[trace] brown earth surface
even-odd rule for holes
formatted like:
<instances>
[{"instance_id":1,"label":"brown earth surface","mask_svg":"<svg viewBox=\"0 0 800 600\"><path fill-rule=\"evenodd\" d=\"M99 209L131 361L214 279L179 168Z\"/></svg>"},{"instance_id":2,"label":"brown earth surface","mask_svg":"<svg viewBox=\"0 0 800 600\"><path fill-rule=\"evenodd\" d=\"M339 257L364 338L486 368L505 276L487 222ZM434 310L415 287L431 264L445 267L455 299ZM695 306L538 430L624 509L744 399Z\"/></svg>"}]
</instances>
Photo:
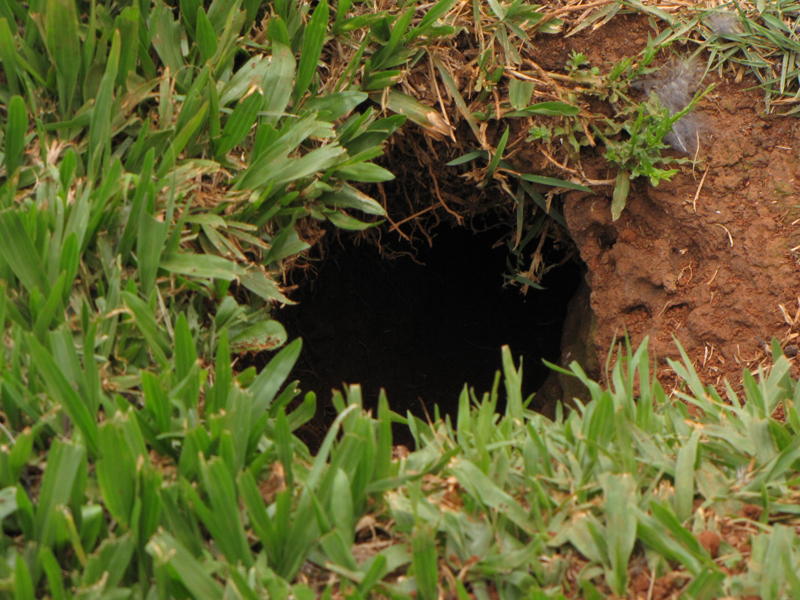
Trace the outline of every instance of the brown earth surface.
<instances>
[{"instance_id":1,"label":"brown earth surface","mask_svg":"<svg viewBox=\"0 0 800 600\"><path fill-rule=\"evenodd\" d=\"M768 342L776 337L790 357L796 353L800 283L800 120L764 114L763 94L752 78L732 73L707 75L702 85L716 84L696 109L701 122L700 148L695 161L684 165L674 178L655 187L643 178L634 180L625 210L617 222L610 221L610 185L604 194L571 193L565 198L564 209L569 231L586 265L592 315L591 338L596 356L602 362L615 338L629 334L635 345L649 335L652 352L662 360L679 356L673 338L679 340L707 383L719 383L723 377L736 381L744 368L752 369L769 360ZM588 54L591 64L605 67L624 57L635 55L655 32L643 16L626 16L614 19L600 30L542 45L541 64L557 69L573 49ZM616 174L603 160L584 162L584 174L597 180L613 178Z\"/></svg>"},{"instance_id":2,"label":"brown earth surface","mask_svg":"<svg viewBox=\"0 0 800 600\"><path fill-rule=\"evenodd\" d=\"M670 182L653 187L642 181L633 186L625 212L615 224L610 219L608 198L574 194L564 204L568 227L586 265L595 322L595 349L603 355L613 338L627 332L636 341L650 335L654 352L661 357L675 356L674 335L707 375L734 377L768 357L766 342L777 337L792 354L796 333L793 321L800 289L797 247L800 237L796 220L800 197L797 186L800 167L796 145L800 124L794 119L766 119L758 115L759 93L724 84L704 102L703 113L709 131L701 147L701 162L696 169L686 168Z\"/></svg>"}]
</instances>

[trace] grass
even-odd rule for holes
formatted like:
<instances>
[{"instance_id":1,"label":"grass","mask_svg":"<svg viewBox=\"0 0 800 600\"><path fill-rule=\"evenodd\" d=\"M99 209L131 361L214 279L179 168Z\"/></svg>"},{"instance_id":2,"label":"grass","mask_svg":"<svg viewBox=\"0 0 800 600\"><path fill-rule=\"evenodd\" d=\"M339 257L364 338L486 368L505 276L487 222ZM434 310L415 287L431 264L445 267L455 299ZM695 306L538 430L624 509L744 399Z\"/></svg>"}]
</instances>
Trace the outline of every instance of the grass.
<instances>
[{"instance_id":1,"label":"grass","mask_svg":"<svg viewBox=\"0 0 800 600\"><path fill-rule=\"evenodd\" d=\"M358 231L379 225L395 208L367 193L394 175L379 163L398 130L453 141L452 167L479 187L505 196L511 207L512 280L529 287L541 276L536 240L560 220L554 192L602 187L573 169L526 173L513 162L513 152L528 138L565 149L554 161L572 165L595 138L620 151L619 172L638 175L645 157L659 163L662 134L636 145L636 123L661 131L671 117L627 94L650 62L626 63L605 74L574 58L569 80L519 70L536 36L564 35L569 24L564 14L519 2L417 3L275 1L138 3L8 0L0 5L2 184L0 188L0 436L0 596L14 598L497 597L507 598L624 597L642 586L666 586L690 598L755 595L771 599L798 595L796 511L800 387L779 355L769 373L744 377L744 399L703 387L687 360L674 364L683 391L668 397L652 374L646 346L622 351L605 389L572 366L592 400L550 420L532 411L509 349L502 353L503 375L480 399L465 387L455 423L395 414L384 396L369 414L356 386L333 398L338 417L313 455L295 434L317 410L314 394L302 394L290 374L302 348L273 317L274 307L287 302L284 277L325 227ZM712 68L751 69L764 87L768 107L791 111L797 92L793 34L784 28L794 4L734 5L742 30L722 35L689 35L691 21L630 1L608 3L584 19L587 26L625 10L645 10L667 24L646 53L679 39L698 44ZM447 50L456 42L475 50L471 77ZM615 120L586 112L590 96L619 105ZM410 453L393 447L392 424L406 427L417 443ZM237 356L267 352L262 368L233 369Z\"/></svg>"}]
</instances>

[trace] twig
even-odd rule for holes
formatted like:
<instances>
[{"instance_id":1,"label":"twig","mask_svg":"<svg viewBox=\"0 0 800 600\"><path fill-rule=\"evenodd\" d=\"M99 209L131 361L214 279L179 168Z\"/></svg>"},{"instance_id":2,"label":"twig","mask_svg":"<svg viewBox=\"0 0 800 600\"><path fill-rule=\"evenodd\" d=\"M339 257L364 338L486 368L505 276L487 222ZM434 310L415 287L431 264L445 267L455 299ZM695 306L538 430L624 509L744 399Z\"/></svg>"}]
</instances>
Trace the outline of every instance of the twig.
<instances>
[{"instance_id":1,"label":"twig","mask_svg":"<svg viewBox=\"0 0 800 600\"><path fill-rule=\"evenodd\" d=\"M693 212L697 213L696 207L696 203L698 199L703 186L707 175L709 171L709 167L707 167L700 181L692 202Z\"/></svg>"}]
</instances>

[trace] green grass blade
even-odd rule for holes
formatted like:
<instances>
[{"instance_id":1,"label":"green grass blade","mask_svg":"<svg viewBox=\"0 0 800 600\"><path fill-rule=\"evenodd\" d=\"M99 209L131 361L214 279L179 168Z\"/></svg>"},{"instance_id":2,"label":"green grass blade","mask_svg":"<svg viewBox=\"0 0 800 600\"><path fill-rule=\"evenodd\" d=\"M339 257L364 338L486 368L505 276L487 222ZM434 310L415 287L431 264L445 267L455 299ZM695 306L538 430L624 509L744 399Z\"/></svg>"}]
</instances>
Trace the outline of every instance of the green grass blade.
<instances>
[{"instance_id":1,"label":"green grass blade","mask_svg":"<svg viewBox=\"0 0 800 600\"><path fill-rule=\"evenodd\" d=\"M628 570L629 562L636 540L637 521L635 513L629 508L636 505L636 497L635 482L630 474L612 475L608 474L601 479L605 497L606 527L606 539L608 554L611 565L612 580L611 585L616 594L623 597L628 585Z\"/></svg>"},{"instance_id":2,"label":"green grass blade","mask_svg":"<svg viewBox=\"0 0 800 600\"><path fill-rule=\"evenodd\" d=\"M136 457L131 453L132 449L127 446L122 430L120 419L116 418L113 422L105 422L99 427L98 436L99 459L96 463L97 482L106 508L116 521L126 528L130 527L136 489Z\"/></svg>"},{"instance_id":3,"label":"green grass blade","mask_svg":"<svg viewBox=\"0 0 800 600\"><path fill-rule=\"evenodd\" d=\"M293 97L295 102L299 102L308 89L316 70L324 42L329 18L329 9L327 0L318 3L304 32L303 44L294 87Z\"/></svg>"},{"instance_id":4,"label":"green grass blade","mask_svg":"<svg viewBox=\"0 0 800 600\"><path fill-rule=\"evenodd\" d=\"M561 179L545 176L530 174L522 174L520 176L523 180L544 185L560 188L570 189L592 193L591 189L579 184L569 181Z\"/></svg>"},{"instance_id":5,"label":"green grass blade","mask_svg":"<svg viewBox=\"0 0 800 600\"><path fill-rule=\"evenodd\" d=\"M210 574L207 566L201 563L177 540L168 533L162 530L155 535L147 545L147 550L159 566L169 566L195 599L202 600L218 600L224 597L223 590Z\"/></svg>"},{"instance_id":6,"label":"green grass blade","mask_svg":"<svg viewBox=\"0 0 800 600\"><path fill-rule=\"evenodd\" d=\"M679 449L675 467L675 511L677 518L684 523L692 514L695 491L695 464L697 460L698 446L700 431L695 429L687 442Z\"/></svg>"},{"instance_id":7,"label":"green grass blade","mask_svg":"<svg viewBox=\"0 0 800 600\"><path fill-rule=\"evenodd\" d=\"M138 179L123 232L120 237L118 245L118 252L123 261L127 259L134 245L138 233L146 226L142 221L148 215L146 209L148 203L152 201L155 194L154 186L151 180L155 158L155 151L151 148L146 154L139 172Z\"/></svg>"},{"instance_id":8,"label":"green grass blade","mask_svg":"<svg viewBox=\"0 0 800 600\"><path fill-rule=\"evenodd\" d=\"M349 164L336 169L335 174L342 179L353 181L371 183L377 183L394 180L394 174L390 171L373 163L367 162L358 162L360 163Z\"/></svg>"},{"instance_id":9,"label":"green grass blade","mask_svg":"<svg viewBox=\"0 0 800 600\"><path fill-rule=\"evenodd\" d=\"M43 340L45 334L50 328L54 321L59 318L62 313L64 306L64 297L69 291L73 281L68 280L67 273L62 272L52 287L43 304L37 307L33 329L34 334L38 339Z\"/></svg>"},{"instance_id":10,"label":"green grass blade","mask_svg":"<svg viewBox=\"0 0 800 600\"><path fill-rule=\"evenodd\" d=\"M85 466L86 452L82 446L75 444L55 441L49 451L47 465L41 484L38 503L36 509L35 537L44 546L50 545L54 541L60 508L68 504L74 492L74 488L80 477L79 472Z\"/></svg>"},{"instance_id":11,"label":"green grass blade","mask_svg":"<svg viewBox=\"0 0 800 600\"><path fill-rule=\"evenodd\" d=\"M81 44L78 30L79 24L75 0L46 0L45 26L47 46L52 61L55 66L60 108L62 116L66 117L70 115L76 92L79 74L81 70Z\"/></svg>"},{"instance_id":12,"label":"green grass blade","mask_svg":"<svg viewBox=\"0 0 800 600\"><path fill-rule=\"evenodd\" d=\"M0 18L0 63L2 63L5 76L9 91L12 95L16 95L20 93L18 66L18 56L13 37L7 18Z\"/></svg>"},{"instance_id":13,"label":"green grass blade","mask_svg":"<svg viewBox=\"0 0 800 600\"><path fill-rule=\"evenodd\" d=\"M49 351L30 334L27 338L27 345L34 365L44 381L49 392L54 399L61 404L74 424L83 435L90 453L96 454L98 433L95 415L91 414L86 404L72 387Z\"/></svg>"},{"instance_id":14,"label":"green grass blade","mask_svg":"<svg viewBox=\"0 0 800 600\"><path fill-rule=\"evenodd\" d=\"M14 593L13 600L36 600L33 581L29 568L25 559L22 555L15 552L13 554L16 558L13 572L14 576L12 588Z\"/></svg>"},{"instance_id":15,"label":"green grass blade","mask_svg":"<svg viewBox=\"0 0 800 600\"><path fill-rule=\"evenodd\" d=\"M534 89L534 82L514 78L509 80L509 101L514 109L521 110L528 106L532 97Z\"/></svg>"},{"instance_id":16,"label":"green grass blade","mask_svg":"<svg viewBox=\"0 0 800 600\"><path fill-rule=\"evenodd\" d=\"M239 495L247 511L251 525L267 551L268 560L272 563L277 557L279 539L272 521L266 509L264 501L254 477L250 471L246 470L240 474L238 482Z\"/></svg>"},{"instance_id":17,"label":"green grass blade","mask_svg":"<svg viewBox=\"0 0 800 600\"><path fill-rule=\"evenodd\" d=\"M499 511L512 522L524 531L533 532L535 528L528 515L519 503L470 461L461 459L452 466L452 470L459 482L472 497L487 506Z\"/></svg>"},{"instance_id":18,"label":"green grass blade","mask_svg":"<svg viewBox=\"0 0 800 600\"><path fill-rule=\"evenodd\" d=\"M5 134L5 156L6 178L12 178L17 169L23 162L24 158L25 138L29 125L26 107L23 99L19 96L15 95L10 100L8 104L8 117Z\"/></svg>"},{"instance_id":19,"label":"green grass blade","mask_svg":"<svg viewBox=\"0 0 800 600\"><path fill-rule=\"evenodd\" d=\"M227 464L216 456L207 463L201 462L201 471L204 487L209 499L211 512L205 520L205 524L213 534L222 551L231 563L239 562L250 567L253 558L250 552L246 534L239 513L239 506L233 476Z\"/></svg>"},{"instance_id":20,"label":"green grass blade","mask_svg":"<svg viewBox=\"0 0 800 600\"><path fill-rule=\"evenodd\" d=\"M105 583L106 589L114 589L119 583L130 566L132 557L136 548L136 541L129 532L121 536L106 538L89 558L80 580L82 585L89 586L97 583L102 579Z\"/></svg>"},{"instance_id":21,"label":"green grass blade","mask_svg":"<svg viewBox=\"0 0 800 600\"><path fill-rule=\"evenodd\" d=\"M45 294L49 292L49 285L45 278L39 253L35 247L19 214L15 212L0 213L0 257L7 264L29 293L33 293L35 290Z\"/></svg>"},{"instance_id":22,"label":"green grass blade","mask_svg":"<svg viewBox=\"0 0 800 600\"><path fill-rule=\"evenodd\" d=\"M612 196L611 210L612 220L615 221L619 218L626 205L630 189L630 174L625 170L620 170L616 176L615 185Z\"/></svg>"},{"instance_id":23,"label":"green grass blade","mask_svg":"<svg viewBox=\"0 0 800 600\"><path fill-rule=\"evenodd\" d=\"M142 387L144 398L144 405L146 410L152 417L157 434L162 434L170 431L170 418L172 407L170 400L163 388L157 376L149 372L143 372L141 376L142 380Z\"/></svg>"},{"instance_id":24,"label":"green grass blade","mask_svg":"<svg viewBox=\"0 0 800 600\"><path fill-rule=\"evenodd\" d=\"M204 62L208 61L216 54L218 46L217 43L217 37L213 27L203 7L198 5L196 15L195 37L197 42L198 49L200 50L201 58Z\"/></svg>"},{"instance_id":25,"label":"green grass blade","mask_svg":"<svg viewBox=\"0 0 800 600\"><path fill-rule=\"evenodd\" d=\"M579 115L580 110L578 107L565 103L556 101L550 102L543 102L528 106L516 111L507 114L508 117L519 116L537 115L550 116L563 116L567 117ZM518 91L517 94L526 93Z\"/></svg>"},{"instance_id":26,"label":"green grass blade","mask_svg":"<svg viewBox=\"0 0 800 600\"><path fill-rule=\"evenodd\" d=\"M419 525L415 529L412 539L412 563L418 596L424 600L434 600L439 597L438 588L438 561L435 535L433 529L426 525Z\"/></svg>"},{"instance_id":27,"label":"green grass blade","mask_svg":"<svg viewBox=\"0 0 800 600\"><path fill-rule=\"evenodd\" d=\"M179 155L198 130L206 120L209 108L209 103L207 100L197 112L176 135L167 150L160 165L157 173L160 178L165 176L174 165Z\"/></svg>"},{"instance_id":28,"label":"green grass blade","mask_svg":"<svg viewBox=\"0 0 800 600\"><path fill-rule=\"evenodd\" d=\"M337 469L334 477L330 502L331 502L330 510L331 516L337 527L343 534L351 540L354 534L355 518L356 517L350 480L345 471L341 469Z\"/></svg>"},{"instance_id":29,"label":"green grass blade","mask_svg":"<svg viewBox=\"0 0 800 600\"><path fill-rule=\"evenodd\" d=\"M158 271L161 261L161 257L169 231L169 224L155 218L149 214L143 213L138 220L138 234L136 240L137 263L141 292L145 297L149 297L154 287Z\"/></svg>"},{"instance_id":30,"label":"green grass blade","mask_svg":"<svg viewBox=\"0 0 800 600\"><path fill-rule=\"evenodd\" d=\"M264 97L258 92L254 92L238 104L227 120L223 129L221 137L215 145L215 155L220 159L242 142L253 127L260 111L264 105Z\"/></svg>"},{"instance_id":31,"label":"green grass blade","mask_svg":"<svg viewBox=\"0 0 800 600\"><path fill-rule=\"evenodd\" d=\"M159 2L155 6L150 14L148 27L152 35L152 44L165 66L169 68L173 76L179 72L183 66L184 62L181 54L180 43L182 37L180 23L173 19L171 9L164 4Z\"/></svg>"},{"instance_id":32,"label":"green grass blade","mask_svg":"<svg viewBox=\"0 0 800 600\"><path fill-rule=\"evenodd\" d=\"M280 388L284 383L295 364L299 356L302 346L302 340L298 338L290 343L274 356L253 382L248 390L253 396L252 414L254 419L258 418L262 412L268 409L271 405Z\"/></svg>"},{"instance_id":33,"label":"green grass blade","mask_svg":"<svg viewBox=\"0 0 800 600\"><path fill-rule=\"evenodd\" d=\"M100 83L92 112L89 134L88 159L87 172L89 179L93 181L110 152L113 93L119 65L121 40L119 30L113 33L112 43L105 71Z\"/></svg>"},{"instance_id":34,"label":"green grass blade","mask_svg":"<svg viewBox=\"0 0 800 600\"><path fill-rule=\"evenodd\" d=\"M296 65L294 56L288 47L280 43L274 43L271 60L264 70L261 86L264 91L264 102L263 109L266 114L266 121L274 124L282 117L291 97L291 83L294 78Z\"/></svg>"},{"instance_id":35,"label":"green grass blade","mask_svg":"<svg viewBox=\"0 0 800 600\"><path fill-rule=\"evenodd\" d=\"M197 278L219 279L230 281L245 274L244 269L234 262L215 255L207 254L174 253L164 257L161 262L161 268L174 273Z\"/></svg>"},{"instance_id":36,"label":"green grass blade","mask_svg":"<svg viewBox=\"0 0 800 600\"><path fill-rule=\"evenodd\" d=\"M139 46L138 31L141 15L139 7L134 5L125 7L115 21L115 23L120 34L121 47L120 50L120 56L116 82L118 86L124 89L127 85L128 76L131 71L135 69Z\"/></svg>"},{"instance_id":37,"label":"green grass blade","mask_svg":"<svg viewBox=\"0 0 800 600\"><path fill-rule=\"evenodd\" d=\"M169 349L169 344L165 334L159 327L152 311L148 305L136 296L128 292L122 292L121 296L130 311L134 321L145 339L148 343L148 347L153 354L155 358L162 367L167 367L168 363L167 356Z\"/></svg>"},{"instance_id":38,"label":"green grass blade","mask_svg":"<svg viewBox=\"0 0 800 600\"><path fill-rule=\"evenodd\" d=\"M45 546L39 549L39 561L44 571L48 584L51 596L55 600L67 600L68 596L64 587L63 576L61 569L50 547Z\"/></svg>"}]
</instances>

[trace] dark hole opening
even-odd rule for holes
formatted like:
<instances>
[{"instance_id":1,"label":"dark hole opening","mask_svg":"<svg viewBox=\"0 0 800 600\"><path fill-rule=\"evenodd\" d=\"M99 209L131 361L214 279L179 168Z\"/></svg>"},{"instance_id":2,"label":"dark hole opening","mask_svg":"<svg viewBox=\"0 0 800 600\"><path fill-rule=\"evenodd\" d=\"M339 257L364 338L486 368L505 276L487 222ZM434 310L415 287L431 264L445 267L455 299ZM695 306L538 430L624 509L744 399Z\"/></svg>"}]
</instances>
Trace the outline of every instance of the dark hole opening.
<instances>
[{"instance_id":1,"label":"dark hole opening","mask_svg":"<svg viewBox=\"0 0 800 600\"><path fill-rule=\"evenodd\" d=\"M407 410L422 418L433 413L436 404L442 414L455 415L462 386L467 382L479 395L490 389L496 371L500 369L500 346L508 344L516 360L523 355L524 373L523 394L536 392L551 372L540 360L559 361L561 335L568 304L582 276L582 268L574 259L548 273L543 280L544 290L530 289L524 297L516 287L503 287L503 275L507 267L508 248L497 245L498 231L475 233L464 228L439 226L432 246L419 249L415 261L405 256L387 260L370 244L355 245L347 241L333 249L318 266L318 273L303 284L293 297L299 304L282 309L280 317L290 336L304 338L303 350L293 375L300 380L301 390L317 392L319 417L328 424L335 414L330 406L331 389L341 389L343 383L361 383L365 407L376 407L379 389L385 387L392 410L404 415Z\"/></svg>"}]
</instances>

